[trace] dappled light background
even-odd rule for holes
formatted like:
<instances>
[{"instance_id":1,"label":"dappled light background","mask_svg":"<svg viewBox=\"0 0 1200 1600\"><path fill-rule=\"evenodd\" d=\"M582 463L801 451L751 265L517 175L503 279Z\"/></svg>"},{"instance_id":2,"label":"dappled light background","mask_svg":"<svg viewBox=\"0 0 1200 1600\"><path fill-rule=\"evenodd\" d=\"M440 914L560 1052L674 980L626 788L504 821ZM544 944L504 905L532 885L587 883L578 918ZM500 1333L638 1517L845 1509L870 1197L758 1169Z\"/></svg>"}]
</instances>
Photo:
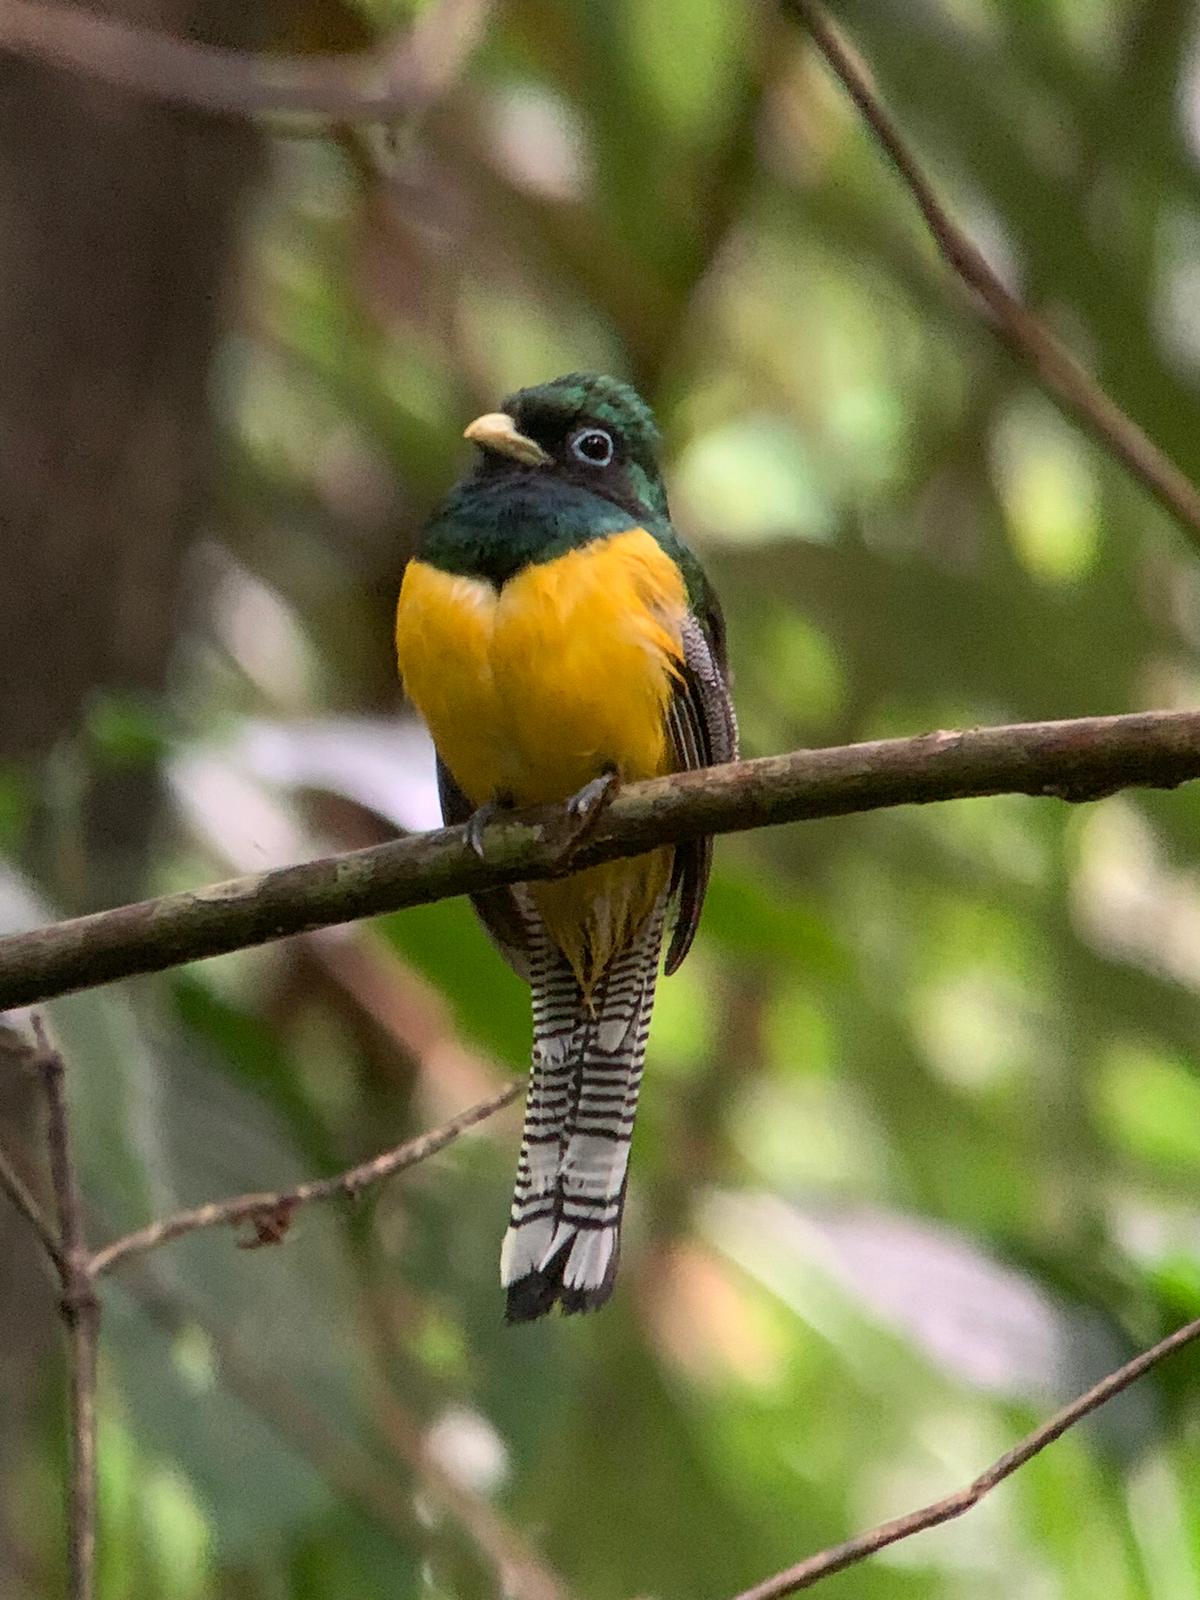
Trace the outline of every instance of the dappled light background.
<instances>
[{"instance_id":1,"label":"dappled light background","mask_svg":"<svg viewBox=\"0 0 1200 1600\"><path fill-rule=\"evenodd\" d=\"M577 1600L718 1600L818 1547L964 1483L1038 1418L1200 1307L1199 792L1123 794L1085 808L1004 796L724 838L696 952L660 991L635 1149L621 1284L600 1316L505 1329L496 1268L520 1126L515 1108L355 1207L304 1210L282 1248L238 1251L226 1233L184 1239L109 1282L101 1379L102 1600L479 1600L505 1592L501 1573L531 1551ZM420 522L466 461L461 427L512 388L584 366L631 377L659 412L673 509L724 597L746 754L974 724L1195 705L1200 586L1188 541L1004 354L940 263L908 198L797 31L751 0L511 0L453 90L415 126L318 136L301 120L261 131L237 185L220 270L202 287L168 276L160 293L210 296L214 328L197 349L210 421L179 517L178 571L100 614L63 589L38 634L53 673L89 627L110 638L150 608L170 641L148 666L102 652L65 712L0 752L0 918L12 929L113 896L183 887L435 825L431 751L394 684L390 612ZM1001 270L1190 476L1200 478L1200 66L1192 7L1176 0L845 0L834 8L952 209ZM335 1171L460 1110L526 1066L529 998L457 901L56 1002L48 1011L69 1059L93 1241L201 1199ZM841 1596L943 1600L1174 1597L1200 1592L1200 1419L1188 1355L1047 1452L969 1516L830 1582ZM16 1600L59 1592L60 1368L38 1272L5 1232L1 1588ZM409 16L403 4L314 0L272 38L279 49L359 49ZM108 876L106 823L88 796L111 785L142 821ZM125 452L152 449L158 403L128 410ZM160 110L201 149L229 126ZM135 213L123 246L134 260L152 247L152 219ZM103 498L115 467L98 451L89 493Z\"/></svg>"}]
</instances>

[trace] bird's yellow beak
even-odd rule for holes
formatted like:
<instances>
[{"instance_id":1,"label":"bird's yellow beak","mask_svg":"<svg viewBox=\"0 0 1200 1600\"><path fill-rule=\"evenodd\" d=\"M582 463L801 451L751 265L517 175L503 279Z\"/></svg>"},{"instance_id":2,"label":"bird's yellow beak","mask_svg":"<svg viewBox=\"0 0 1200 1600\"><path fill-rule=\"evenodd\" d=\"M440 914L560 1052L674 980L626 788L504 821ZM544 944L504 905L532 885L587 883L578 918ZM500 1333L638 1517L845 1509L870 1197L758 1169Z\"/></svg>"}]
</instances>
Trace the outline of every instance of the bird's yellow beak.
<instances>
[{"instance_id":1,"label":"bird's yellow beak","mask_svg":"<svg viewBox=\"0 0 1200 1600\"><path fill-rule=\"evenodd\" d=\"M525 466L545 466L553 459L536 441L520 433L513 418L505 412L484 414L472 422L464 431L464 438L485 449L508 457Z\"/></svg>"}]
</instances>

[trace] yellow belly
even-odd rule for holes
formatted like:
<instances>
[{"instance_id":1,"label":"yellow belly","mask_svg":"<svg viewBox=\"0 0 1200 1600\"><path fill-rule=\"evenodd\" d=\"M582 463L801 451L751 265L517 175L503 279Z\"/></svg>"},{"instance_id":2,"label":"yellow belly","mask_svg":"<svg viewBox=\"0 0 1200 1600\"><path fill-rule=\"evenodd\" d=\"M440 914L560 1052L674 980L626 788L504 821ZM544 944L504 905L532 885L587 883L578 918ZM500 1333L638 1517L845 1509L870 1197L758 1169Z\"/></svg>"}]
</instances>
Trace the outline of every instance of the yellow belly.
<instances>
[{"instance_id":1,"label":"yellow belly","mask_svg":"<svg viewBox=\"0 0 1200 1600\"><path fill-rule=\"evenodd\" d=\"M486 581L447 574L417 560L410 563L401 589L395 640L406 691L426 722L440 755L472 805L506 794L519 805L565 800L592 778L613 767L624 782L659 775L673 765L665 718L682 652L680 631L687 604L681 572L650 535L638 528L581 546L556 560L526 568L498 590ZM575 875L561 883L536 885L532 891L547 924L586 986L638 929L667 883L671 853L665 850Z\"/></svg>"}]
</instances>

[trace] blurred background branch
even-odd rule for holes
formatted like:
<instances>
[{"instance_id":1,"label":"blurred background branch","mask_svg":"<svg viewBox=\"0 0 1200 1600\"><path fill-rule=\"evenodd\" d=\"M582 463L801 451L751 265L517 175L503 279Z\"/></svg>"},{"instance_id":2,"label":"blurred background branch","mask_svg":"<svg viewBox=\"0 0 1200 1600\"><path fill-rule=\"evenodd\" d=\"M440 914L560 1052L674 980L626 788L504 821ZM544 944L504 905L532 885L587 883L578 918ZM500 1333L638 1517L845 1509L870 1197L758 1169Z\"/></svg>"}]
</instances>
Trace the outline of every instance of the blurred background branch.
<instances>
[{"instance_id":1,"label":"blurred background branch","mask_svg":"<svg viewBox=\"0 0 1200 1600\"><path fill-rule=\"evenodd\" d=\"M62 1056L50 1043L40 1016L33 1017L34 1045L3 1044L10 1063L38 1075L46 1098L49 1163L59 1216L58 1235L0 1149L0 1183L38 1238L62 1280L61 1312L69 1334L70 1443L72 1462L67 1522L69 1600L91 1600L95 1587L97 1447L96 1387L100 1325L97 1279L117 1265L200 1230L251 1221L257 1226L259 1245L280 1245L290 1228L294 1211L308 1202L342 1196L354 1198L365 1189L430 1157L518 1097L519 1082L417 1139L340 1174L280 1192L239 1196L162 1219L89 1253L83 1228L82 1203L71 1145ZM1121 1365L1031 1433L964 1488L808 1558L739 1594L736 1600L776 1600L811 1587L893 1545L961 1516L1048 1446L1166 1359L1200 1337L1200 1320L1194 1320ZM462 1488L429 1451L411 1421L393 1401L387 1405L387 1431L400 1455L425 1477L486 1554L504 1591L519 1600L563 1600L565 1590L545 1565L490 1507Z\"/></svg>"},{"instance_id":2,"label":"blurred background branch","mask_svg":"<svg viewBox=\"0 0 1200 1600\"><path fill-rule=\"evenodd\" d=\"M82 1200L73 1152L66 1097L66 1069L60 1052L51 1044L40 1016L33 1016L34 1043L6 1034L1 1047L6 1068L27 1072L39 1080L46 1102L48 1161L59 1219L56 1231L1 1147L0 1185L31 1228L59 1276L62 1292L60 1310L68 1335L69 1440L71 1463L67 1516L68 1600L92 1600L96 1573L96 1488L98 1469L96 1395L100 1326L97 1280L117 1265L197 1231L250 1221L259 1225L259 1244L281 1243L297 1209L315 1200L358 1196L366 1189L439 1153L468 1130L517 1098L523 1086L519 1080L436 1129L342 1173L276 1193L237 1196L161 1220L90 1252L84 1235ZM428 1477L494 1563L504 1590L520 1600L560 1600L564 1592L544 1566L492 1511L462 1489L435 1459L426 1460L419 1437L393 1406L390 1427L405 1440L400 1452Z\"/></svg>"},{"instance_id":3,"label":"blurred background branch","mask_svg":"<svg viewBox=\"0 0 1200 1600\"><path fill-rule=\"evenodd\" d=\"M1057 1439L1119 1394L1168 1357L1200 1338L1200 1319L1178 1329L1107 1376L1071 1404L1062 1409L986 1469L966 1487L903 1516L891 1520L827 1550L818 1553L739 1594L735 1600L778 1600L806 1589L874 1555L886 1547L960 1517Z\"/></svg>"},{"instance_id":4,"label":"blurred background branch","mask_svg":"<svg viewBox=\"0 0 1200 1600\"><path fill-rule=\"evenodd\" d=\"M415 23L357 58L343 53L292 58L198 42L75 6L37 3L33 0L2 0L0 7L0 50L59 69L66 69L121 91L210 113L247 119L268 114L293 114L330 123L394 122L421 112L450 87L482 35L496 0L440 0L424 9Z\"/></svg>"},{"instance_id":5,"label":"blurred background branch","mask_svg":"<svg viewBox=\"0 0 1200 1600\"><path fill-rule=\"evenodd\" d=\"M5 1151L0 1148L0 1184L18 1213L22 1215L33 1231L51 1265L61 1277L65 1270L66 1262L59 1240L47 1215ZM24 1044L18 1052L6 1042L0 1048L5 1056L15 1056L21 1062L28 1052Z\"/></svg>"},{"instance_id":6,"label":"blurred background branch","mask_svg":"<svg viewBox=\"0 0 1200 1600\"><path fill-rule=\"evenodd\" d=\"M130 1256L143 1254L197 1230L237 1225L244 1222L261 1224L260 1243L268 1244L284 1237L296 1208L316 1200L357 1197L365 1189L438 1153L471 1128L515 1100L523 1088L519 1080L428 1133L332 1177L312 1181L281 1191L241 1195L205 1205L156 1221L97 1250L87 1263L93 1280L109 1271Z\"/></svg>"},{"instance_id":7,"label":"blurred background branch","mask_svg":"<svg viewBox=\"0 0 1200 1600\"><path fill-rule=\"evenodd\" d=\"M90 1253L87 1248L65 1096L65 1067L60 1053L51 1045L40 1017L33 1017L35 1043L18 1050L5 1040L8 1060L39 1076L47 1101L49 1162L59 1215L58 1236L0 1149L0 1181L59 1271L63 1293L61 1308L69 1336L71 1483L67 1521L70 1600L91 1600L95 1585L97 1444L96 1387L100 1324L97 1279L131 1256L141 1256L198 1230L252 1221L259 1226L259 1244L281 1244L296 1209L314 1200L357 1196L365 1189L432 1156L517 1097L519 1082L421 1137L343 1173L277 1193L238 1196L160 1220ZM1195 1320L1122 1365L1034 1431L961 1490L814 1555L741 1593L736 1600L777 1600L810 1587L905 1539L961 1516L1063 1434L1200 1335L1200 1320ZM401 1455L426 1476L488 1556L506 1593L518 1600L562 1600L565 1591L544 1565L490 1508L462 1489L429 1452L410 1421L394 1403L388 1407L388 1431Z\"/></svg>"},{"instance_id":8,"label":"blurred background branch","mask_svg":"<svg viewBox=\"0 0 1200 1600\"><path fill-rule=\"evenodd\" d=\"M818 0L783 0L784 9L806 29L823 57L846 90L914 198L945 261L990 313L997 334L1017 359L1027 362L1046 391L1138 480L1180 524L1194 543L1200 545L1200 490L1111 398L1050 328L1013 294L969 235L955 223L874 88L868 66L843 40Z\"/></svg>"},{"instance_id":9,"label":"blurred background branch","mask_svg":"<svg viewBox=\"0 0 1200 1600\"><path fill-rule=\"evenodd\" d=\"M387 1413L380 1418L374 1448L367 1447L297 1392L285 1376L271 1371L269 1360L241 1349L207 1316L205 1306L143 1260L134 1266L129 1290L157 1325L178 1335L202 1325L209 1331L222 1382L281 1437L290 1440L337 1496L396 1538L407 1541L419 1536L420 1519L445 1513L461 1528L477 1551L494 1591L521 1600L565 1600L566 1591L554 1571L484 1498L447 1472L391 1395L386 1396ZM422 1503L415 1509L404 1478L409 1477L420 1486Z\"/></svg>"},{"instance_id":10,"label":"blurred background branch","mask_svg":"<svg viewBox=\"0 0 1200 1600\"><path fill-rule=\"evenodd\" d=\"M58 1274L61 1292L59 1310L67 1334L68 1450L66 1533L68 1600L93 1600L95 1580L97 1494L97 1434L96 1391L100 1314L87 1245L66 1093L64 1060L49 1039L41 1017L33 1017L34 1043L4 1039L0 1059L9 1074L22 1070L36 1081L44 1098L48 1164L58 1223L55 1229L13 1169L6 1152L0 1152L4 1188L29 1225Z\"/></svg>"}]
</instances>

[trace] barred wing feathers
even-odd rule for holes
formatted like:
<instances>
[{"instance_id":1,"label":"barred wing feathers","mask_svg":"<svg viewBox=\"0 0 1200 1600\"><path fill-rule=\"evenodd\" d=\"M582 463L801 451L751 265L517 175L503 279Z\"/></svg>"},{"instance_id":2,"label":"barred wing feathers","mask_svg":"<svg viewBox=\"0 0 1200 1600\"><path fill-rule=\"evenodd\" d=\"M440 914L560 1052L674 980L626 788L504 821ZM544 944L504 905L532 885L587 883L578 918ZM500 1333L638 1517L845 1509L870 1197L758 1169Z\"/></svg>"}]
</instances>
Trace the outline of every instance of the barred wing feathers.
<instances>
[{"instance_id":1,"label":"barred wing feathers","mask_svg":"<svg viewBox=\"0 0 1200 1600\"><path fill-rule=\"evenodd\" d=\"M668 712L668 726L678 770L692 770L737 759L738 749L737 725L727 682L722 619L714 601L703 623L696 616L688 616L683 627L683 658L679 681ZM664 968L668 975L677 970L690 949L698 924L711 867L712 841L706 838L676 846L671 891L677 898L675 921Z\"/></svg>"}]
</instances>

